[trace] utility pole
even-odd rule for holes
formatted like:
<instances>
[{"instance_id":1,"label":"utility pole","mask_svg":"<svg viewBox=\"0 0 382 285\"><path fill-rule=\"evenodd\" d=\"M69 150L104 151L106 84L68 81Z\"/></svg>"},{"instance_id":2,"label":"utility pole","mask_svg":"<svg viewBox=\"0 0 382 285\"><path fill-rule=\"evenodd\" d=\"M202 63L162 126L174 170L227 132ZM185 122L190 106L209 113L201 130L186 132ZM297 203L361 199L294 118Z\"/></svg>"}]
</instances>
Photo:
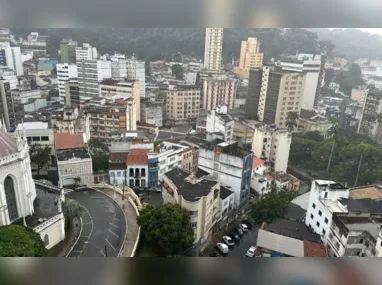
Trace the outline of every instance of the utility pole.
<instances>
[{"instance_id":1,"label":"utility pole","mask_svg":"<svg viewBox=\"0 0 382 285\"><path fill-rule=\"evenodd\" d=\"M358 168L355 182L354 186L357 186L359 175L361 166L362 158L363 154L361 154L360 159L358 166Z\"/></svg>"},{"instance_id":2,"label":"utility pole","mask_svg":"<svg viewBox=\"0 0 382 285\"><path fill-rule=\"evenodd\" d=\"M105 257L109 256L108 255L107 252L107 248L106 243L104 247L105 251Z\"/></svg>"},{"instance_id":3,"label":"utility pole","mask_svg":"<svg viewBox=\"0 0 382 285\"><path fill-rule=\"evenodd\" d=\"M123 191L122 200L124 200L125 188L125 186L127 182L127 170L125 170L124 172L124 176Z\"/></svg>"},{"instance_id":4,"label":"utility pole","mask_svg":"<svg viewBox=\"0 0 382 285\"><path fill-rule=\"evenodd\" d=\"M331 162L333 151L334 151L335 141L333 141L333 143L330 156L328 163L327 170L327 174L329 171L329 170Z\"/></svg>"}]
</instances>

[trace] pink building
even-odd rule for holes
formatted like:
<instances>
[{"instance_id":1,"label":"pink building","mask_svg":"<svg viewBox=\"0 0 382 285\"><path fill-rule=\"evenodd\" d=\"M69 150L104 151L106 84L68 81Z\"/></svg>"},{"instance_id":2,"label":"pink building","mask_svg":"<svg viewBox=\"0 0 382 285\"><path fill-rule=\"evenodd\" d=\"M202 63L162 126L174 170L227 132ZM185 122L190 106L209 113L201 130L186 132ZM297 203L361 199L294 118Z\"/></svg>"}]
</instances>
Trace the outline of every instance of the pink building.
<instances>
[{"instance_id":1,"label":"pink building","mask_svg":"<svg viewBox=\"0 0 382 285\"><path fill-rule=\"evenodd\" d=\"M365 86L365 88L353 88L351 92L351 99L357 101L362 107L364 100L364 99L368 91Z\"/></svg>"},{"instance_id":2,"label":"pink building","mask_svg":"<svg viewBox=\"0 0 382 285\"><path fill-rule=\"evenodd\" d=\"M203 89L202 108L209 110L215 109L217 107L224 104L230 109L234 108L234 102L236 97L237 85L237 80L230 78L208 78L204 80Z\"/></svg>"}]
</instances>

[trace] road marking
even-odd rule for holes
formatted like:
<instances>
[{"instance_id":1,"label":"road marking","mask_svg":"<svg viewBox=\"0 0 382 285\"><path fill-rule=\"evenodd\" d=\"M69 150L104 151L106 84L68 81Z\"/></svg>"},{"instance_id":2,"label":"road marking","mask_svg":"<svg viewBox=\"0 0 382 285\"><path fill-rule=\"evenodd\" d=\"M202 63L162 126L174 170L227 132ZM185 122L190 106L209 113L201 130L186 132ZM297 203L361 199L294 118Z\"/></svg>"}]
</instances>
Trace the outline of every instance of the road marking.
<instances>
[{"instance_id":1,"label":"road marking","mask_svg":"<svg viewBox=\"0 0 382 285\"><path fill-rule=\"evenodd\" d=\"M108 223L111 225L117 228L121 228L120 227L111 223Z\"/></svg>"},{"instance_id":2,"label":"road marking","mask_svg":"<svg viewBox=\"0 0 382 285\"><path fill-rule=\"evenodd\" d=\"M100 250L100 251L105 258L106 256L102 250Z\"/></svg>"},{"instance_id":3,"label":"road marking","mask_svg":"<svg viewBox=\"0 0 382 285\"><path fill-rule=\"evenodd\" d=\"M111 246L114 251L116 251L116 250L112 244L107 240L109 239L105 239L107 243Z\"/></svg>"},{"instance_id":4,"label":"road marking","mask_svg":"<svg viewBox=\"0 0 382 285\"><path fill-rule=\"evenodd\" d=\"M78 252L81 253L83 252L81 251L72 251L72 253L73 253L77 252L78 254Z\"/></svg>"},{"instance_id":5,"label":"road marking","mask_svg":"<svg viewBox=\"0 0 382 285\"><path fill-rule=\"evenodd\" d=\"M90 236L91 235L87 236L82 236L79 238L89 238Z\"/></svg>"},{"instance_id":6,"label":"road marking","mask_svg":"<svg viewBox=\"0 0 382 285\"><path fill-rule=\"evenodd\" d=\"M83 223L83 225L92 224L91 222L85 222L87 223Z\"/></svg>"},{"instance_id":7,"label":"road marking","mask_svg":"<svg viewBox=\"0 0 382 285\"><path fill-rule=\"evenodd\" d=\"M109 215L109 218L112 218L114 221L114 219L120 221L120 219L115 217L111 217Z\"/></svg>"},{"instance_id":8,"label":"road marking","mask_svg":"<svg viewBox=\"0 0 382 285\"><path fill-rule=\"evenodd\" d=\"M109 232L116 236L118 239L119 237L120 236L116 234L110 230L109 231Z\"/></svg>"}]
</instances>

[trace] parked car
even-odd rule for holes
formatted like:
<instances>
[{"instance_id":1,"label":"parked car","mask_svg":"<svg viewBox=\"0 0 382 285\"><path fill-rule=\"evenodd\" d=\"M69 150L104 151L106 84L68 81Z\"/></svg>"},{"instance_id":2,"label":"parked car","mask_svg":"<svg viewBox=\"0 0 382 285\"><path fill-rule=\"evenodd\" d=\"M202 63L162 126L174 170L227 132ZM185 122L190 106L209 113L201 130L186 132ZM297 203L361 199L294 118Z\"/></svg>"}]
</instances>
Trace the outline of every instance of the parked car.
<instances>
[{"instance_id":1,"label":"parked car","mask_svg":"<svg viewBox=\"0 0 382 285\"><path fill-rule=\"evenodd\" d=\"M137 194L138 196L141 200L145 199L146 195L142 192Z\"/></svg>"},{"instance_id":2,"label":"parked car","mask_svg":"<svg viewBox=\"0 0 382 285\"><path fill-rule=\"evenodd\" d=\"M239 242L241 238L240 238L239 234L235 231L231 231L229 235L235 242Z\"/></svg>"},{"instance_id":3,"label":"parked car","mask_svg":"<svg viewBox=\"0 0 382 285\"><path fill-rule=\"evenodd\" d=\"M248 250L245 255L245 257L254 257L257 247L255 246L251 246Z\"/></svg>"},{"instance_id":4,"label":"parked car","mask_svg":"<svg viewBox=\"0 0 382 285\"><path fill-rule=\"evenodd\" d=\"M144 190L142 188L138 187L133 187L133 191L137 194L138 193L144 192Z\"/></svg>"},{"instance_id":5,"label":"parked car","mask_svg":"<svg viewBox=\"0 0 382 285\"><path fill-rule=\"evenodd\" d=\"M160 187L152 187L148 189L148 191L155 192L161 192L162 191Z\"/></svg>"},{"instance_id":6,"label":"parked car","mask_svg":"<svg viewBox=\"0 0 382 285\"><path fill-rule=\"evenodd\" d=\"M228 254L229 250L228 246L226 244L222 243L217 243L217 245L216 246L219 251L222 255L224 255Z\"/></svg>"},{"instance_id":7,"label":"parked car","mask_svg":"<svg viewBox=\"0 0 382 285\"><path fill-rule=\"evenodd\" d=\"M252 229L254 225L250 220L246 219L241 221L243 222L242 223L246 225L250 231Z\"/></svg>"},{"instance_id":8,"label":"parked car","mask_svg":"<svg viewBox=\"0 0 382 285\"><path fill-rule=\"evenodd\" d=\"M221 257L222 256L218 250L214 250L213 252L208 255L211 257Z\"/></svg>"},{"instance_id":9,"label":"parked car","mask_svg":"<svg viewBox=\"0 0 382 285\"><path fill-rule=\"evenodd\" d=\"M244 234L243 231L238 227L236 228L234 228L233 231L235 231L241 238Z\"/></svg>"},{"instance_id":10,"label":"parked car","mask_svg":"<svg viewBox=\"0 0 382 285\"><path fill-rule=\"evenodd\" d=\"M239 224L239 228L245 233L248 232L248 228L247 225L243 224Z\"/></svg>"},{"instance_id":11,"label":"parked car","mask_svg":"<svg viewBox=\"0 0 382 285\"><path fill-rule=\"evenodd\" d=\"M234 241L231 237L227 236L223 236L222 241L227 245L230 247L233 247L235 245Z\"/></svg>"}]
</instances>

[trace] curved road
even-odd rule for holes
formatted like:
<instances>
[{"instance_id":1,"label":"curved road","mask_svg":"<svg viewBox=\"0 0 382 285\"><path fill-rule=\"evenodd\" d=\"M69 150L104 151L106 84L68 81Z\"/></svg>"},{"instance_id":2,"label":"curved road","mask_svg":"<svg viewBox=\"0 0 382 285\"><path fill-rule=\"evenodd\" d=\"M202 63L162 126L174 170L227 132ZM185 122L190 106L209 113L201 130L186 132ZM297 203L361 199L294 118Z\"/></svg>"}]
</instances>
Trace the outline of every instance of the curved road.
<instances>
[{"instance_id":1,"label":"curved road","mask_svg":"<svg viewBox=\"0 0 382 285\"><path fill-rule=\"evenodd\" d=\"M67 257L117 257L122 246L127 232L125 216L120 207L108 196L101 192L88 188L83 188L66 194L66 198L75 200L84 208L81 216L83 225L81 235L77 243Z\"/></svg>"}]
</instances>

